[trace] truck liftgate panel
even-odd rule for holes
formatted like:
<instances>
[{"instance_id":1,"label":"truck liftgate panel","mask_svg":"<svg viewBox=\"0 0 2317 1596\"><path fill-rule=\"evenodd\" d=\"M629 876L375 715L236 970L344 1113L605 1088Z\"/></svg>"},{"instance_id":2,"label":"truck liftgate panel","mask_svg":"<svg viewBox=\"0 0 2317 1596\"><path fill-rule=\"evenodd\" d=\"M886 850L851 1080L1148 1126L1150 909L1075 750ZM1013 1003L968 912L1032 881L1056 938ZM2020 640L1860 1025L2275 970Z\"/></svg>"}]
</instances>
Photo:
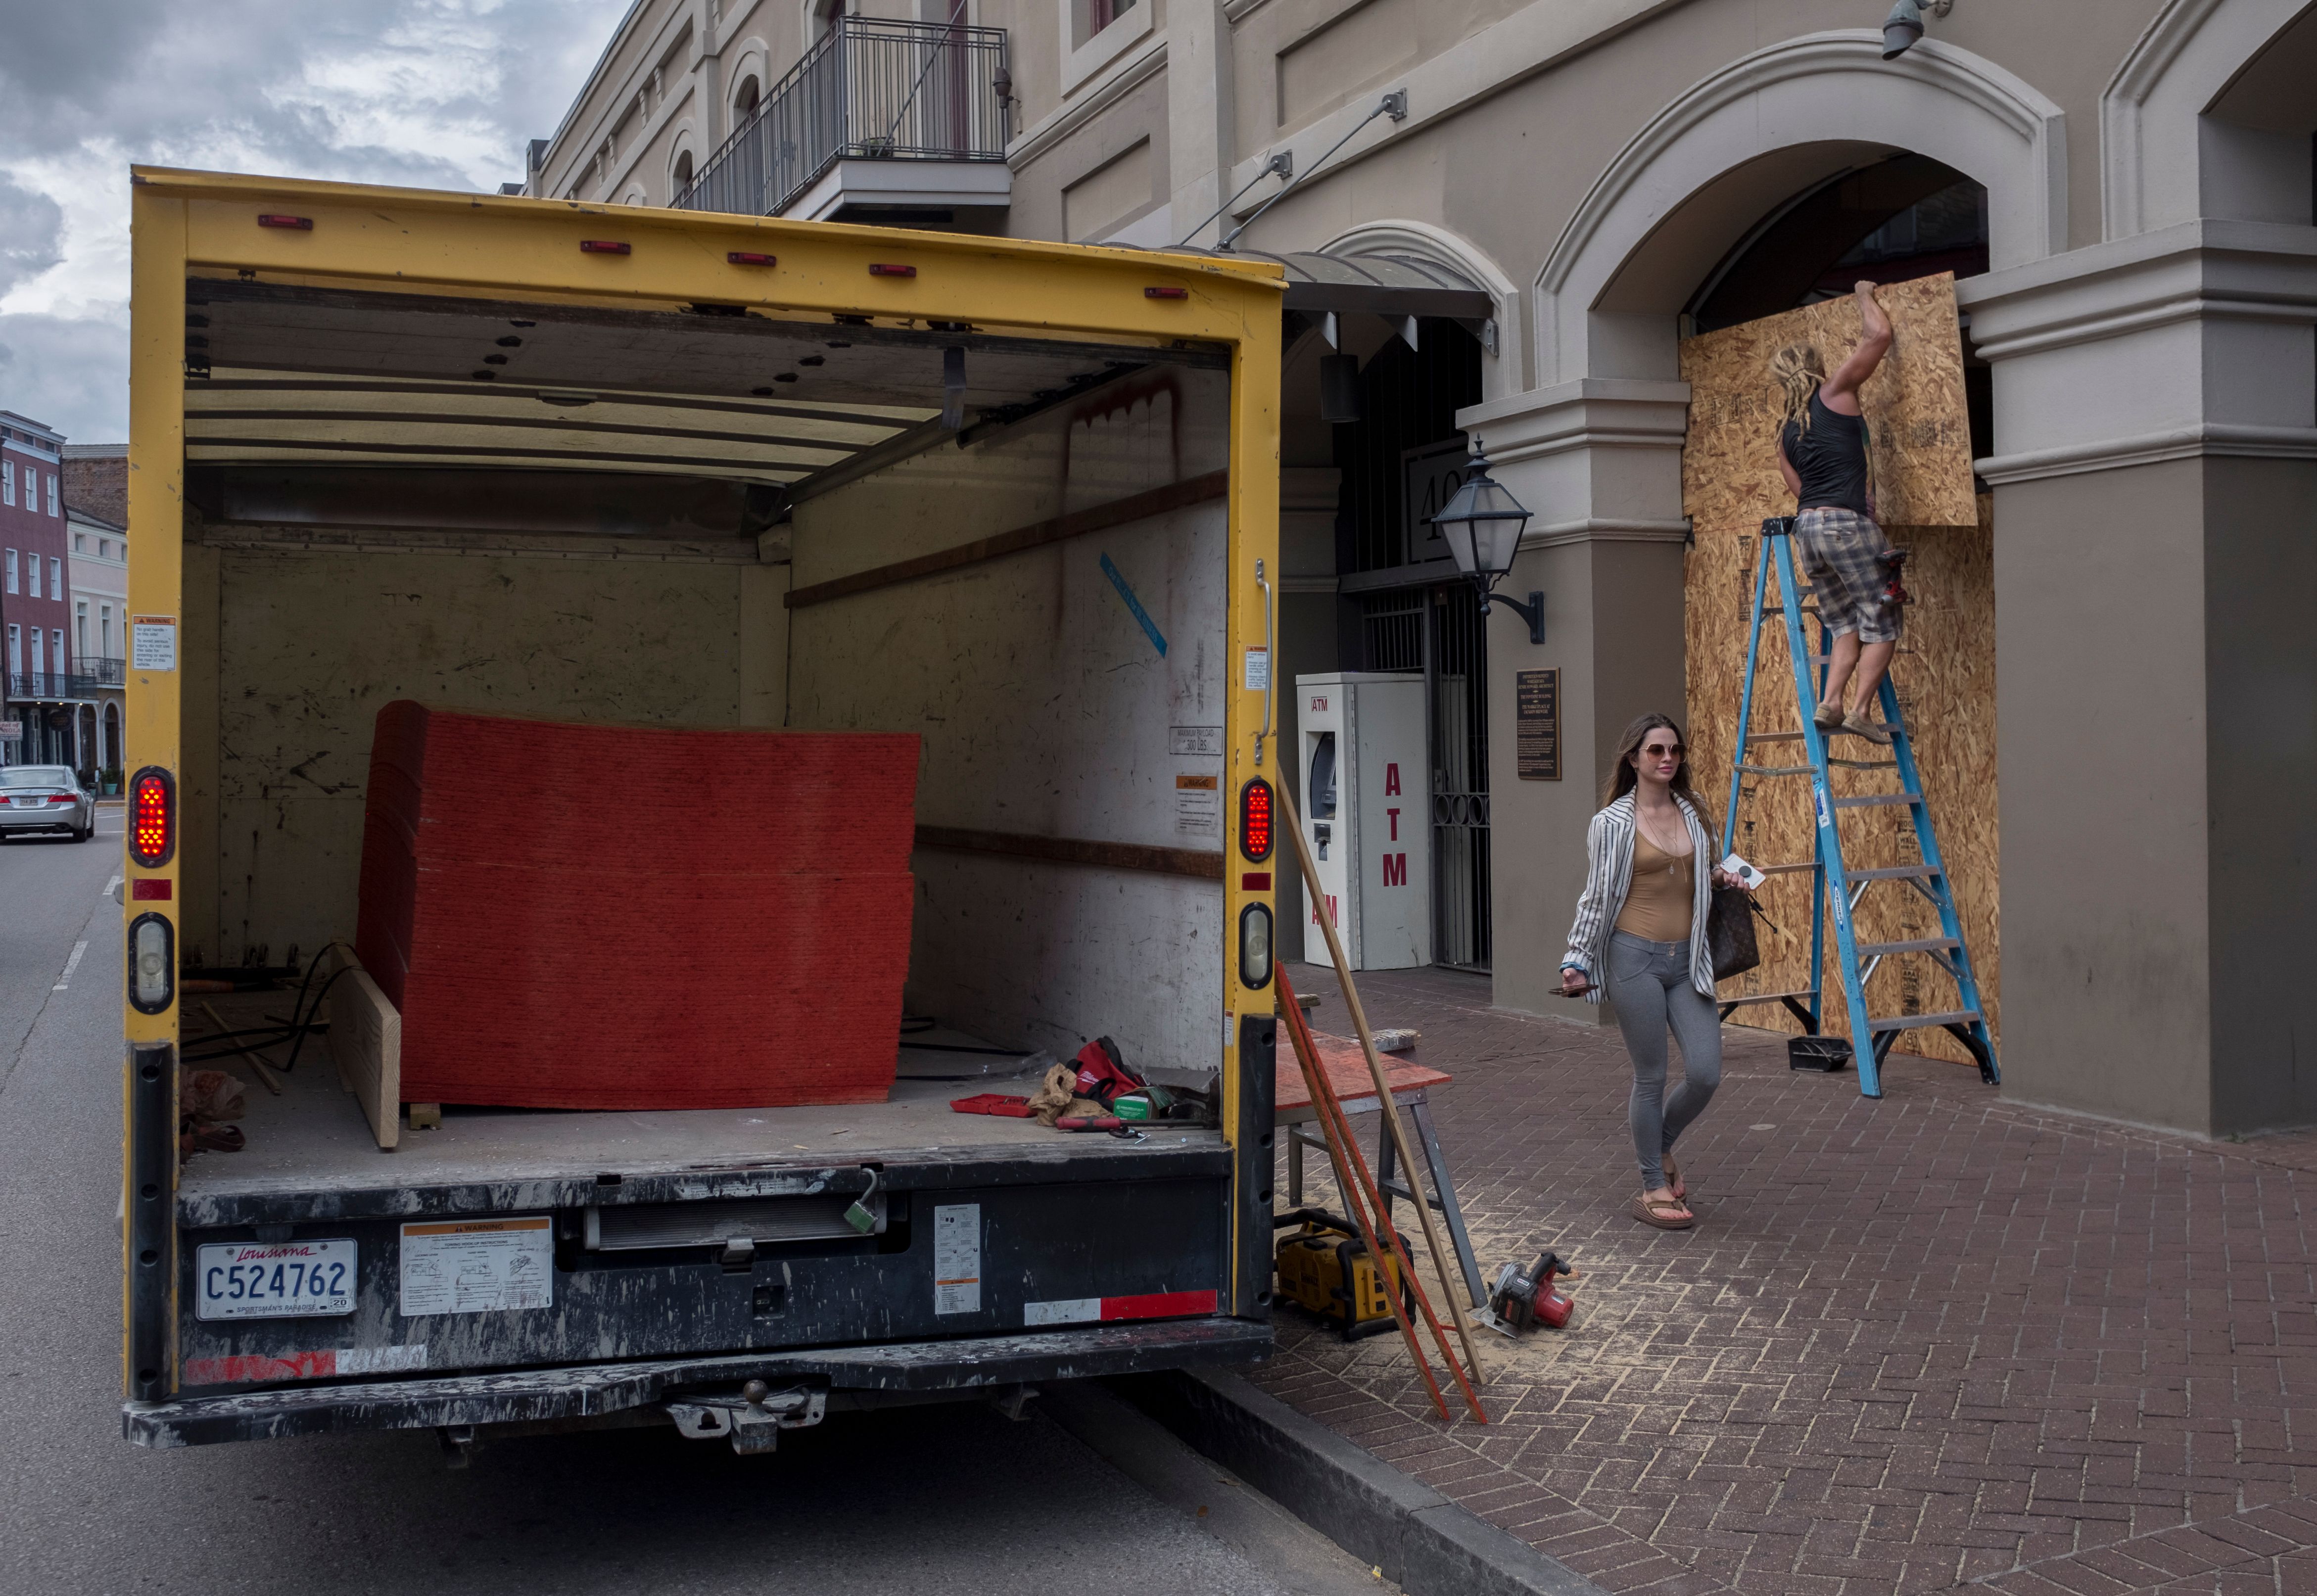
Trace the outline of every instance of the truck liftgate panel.
<instances>
[{"instance_id":1,"label":"truck liftgate panel","mask_svg":"<svg viewBox=\"0 0 2317 1596\"><path fill-rule=\"evenodd\" d=\"M829 225L138 169L134 175L130 745L123 1171L124 1433L150 1447L373 1428L656 1420L752 1451L845 1406L1266 1355L1269 1349L1273 873L1267 839L1236 825L1247 791L1277 774L1271 682L1282 277L1270 264ZM921 739L902 1066L884 1102L607 1112L407 1107L386 1065L398 1018L353 962L369 761L379 709L400 699L485 715L611 726L907 732ZM1102 1035L1176 1104L1130 1139L950 1110L996 1058L1068 1057ZM732 797L640 765L601 772L624 828L603 870ZM199 1117L192 1070L244 1070L244 1043L265 1054L279 1093L250 1081L238 1150ZM294 946L305 992L190 993L187 968L248 964ZM842 926L842 891L810 923L765 928L764 953ZM505 950L475 949L477 1004L519 977ZM620 936L553 944L526 958L615 958Z\"/></svg>"}]
</instances>

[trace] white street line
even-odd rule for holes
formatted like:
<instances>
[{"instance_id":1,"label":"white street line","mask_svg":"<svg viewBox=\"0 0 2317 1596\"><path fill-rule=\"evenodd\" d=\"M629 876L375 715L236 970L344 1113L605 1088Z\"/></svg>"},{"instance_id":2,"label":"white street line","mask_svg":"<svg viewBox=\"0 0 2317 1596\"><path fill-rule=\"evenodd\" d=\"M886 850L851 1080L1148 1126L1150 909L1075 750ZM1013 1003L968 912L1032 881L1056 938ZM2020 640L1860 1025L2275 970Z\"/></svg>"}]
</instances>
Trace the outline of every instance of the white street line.
<instances>
[{"instance_id":1,"label":"white street line","mask_svg":"<svg viewBox=\"0 0 2317 1596\"><path fill-rule=\"evenodd\" d=\"M100 894L103 898L111 898L115 891L122 884L123 878L122 875L116 873L108 882Z\"/></svg>"},{"instance_id":2,"label":"white street line","mask_svg":"<svg viewBox=\"0 0 2317 1596\"><path fill-rule=\"evenodd\" d=\"M61 978L51 989L58 991L67 990L71 977L85 953L88 944L85 941L77 941L69 956Z\"/></svg>"}]
</instances>

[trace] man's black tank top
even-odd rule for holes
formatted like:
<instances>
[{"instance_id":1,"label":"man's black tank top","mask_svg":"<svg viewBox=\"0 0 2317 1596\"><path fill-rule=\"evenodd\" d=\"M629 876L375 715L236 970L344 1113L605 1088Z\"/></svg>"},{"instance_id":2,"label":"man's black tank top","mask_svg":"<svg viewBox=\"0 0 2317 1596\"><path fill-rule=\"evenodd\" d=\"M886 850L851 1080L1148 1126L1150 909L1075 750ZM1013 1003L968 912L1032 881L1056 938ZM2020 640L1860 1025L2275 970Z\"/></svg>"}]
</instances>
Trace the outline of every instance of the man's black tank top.
<instances>
[{"instance_id":1,"label":"man's black tank top","mask_svg":"<svg viewBox=\"0 0 2317 1596\"><path fill-rule=\"evenodd\" d=\"M1786 456L1800 479L1799 510L1835 506L1872 517L1868 498L1867 430L1863 418L1833 412L1814 390L1809 401L1811 425L1806 433L1797 423L1786 423L1782 434Z\"/></svg>"}]
</instances>

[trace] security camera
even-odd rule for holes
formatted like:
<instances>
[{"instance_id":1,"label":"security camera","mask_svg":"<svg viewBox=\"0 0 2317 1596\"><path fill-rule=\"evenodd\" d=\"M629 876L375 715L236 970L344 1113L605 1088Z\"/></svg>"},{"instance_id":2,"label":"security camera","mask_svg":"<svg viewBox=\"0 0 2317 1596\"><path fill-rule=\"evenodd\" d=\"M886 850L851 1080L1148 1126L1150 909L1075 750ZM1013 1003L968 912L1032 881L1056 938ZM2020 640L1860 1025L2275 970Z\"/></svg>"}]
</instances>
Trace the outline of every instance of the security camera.
<instances>
[{"instance_id":1,"label":"security camera","mask_svg":"<svg viewBox=\"0 0 2317 1596\"><path fill-rule=\"evenodd\" d=\"M1923 37L1925 0L1896 0L1883 25L1884 46L1882 58L1891 60L1904 53ZM1945 18L1951 12L1954 0L1928 0L1928 8L1932 16Z\"/></svg>"}]
</instances>

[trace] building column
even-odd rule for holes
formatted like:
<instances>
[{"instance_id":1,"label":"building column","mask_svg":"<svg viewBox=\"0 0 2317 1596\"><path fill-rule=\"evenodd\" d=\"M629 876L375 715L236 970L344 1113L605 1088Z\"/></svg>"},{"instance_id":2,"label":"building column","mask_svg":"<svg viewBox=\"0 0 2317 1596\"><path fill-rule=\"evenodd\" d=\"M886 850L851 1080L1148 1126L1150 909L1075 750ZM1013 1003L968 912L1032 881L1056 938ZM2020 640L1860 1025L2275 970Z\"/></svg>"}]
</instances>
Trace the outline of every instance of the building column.
<instances>
[{"instance_id":1,"label":"building column","mask_svg":"<svg viewBox=\"0 0 2317 1596\"><path fill-rule=\"evenodd\" d=\"M1457 424L1485 445L1496 476L1534 514L1517 560L1498 591L1524 600L1532 590L1544 593L1545 643L1533 646L1519 618L1499 608L1489 616L1489 690L1494 926L1493 1001L1501 1007L1600 1021L1606 1008L1558 996L1559 966L1586 872L1586 834L1621 731L1637 716L1655 710L1685 719L1684 550L1688 527L1681 513L1680 465L1689 389L1682 382L1589 378L1496 399L1458 412ZM1558 780L1521 780L1517 754L1517 673L1540 669L1559 670L1561 772Z\"/></svg>"},{"instance_id":2,"label":"building column","mask_svg":"<svg viewBox=\"0 0 2317 1596\"><path fill-rule=\"evenodd\" d=\"M2317 951L2317 633L2307 614L2317 580L2317 235L2307 227L2204 220L2115 241L1959 284L1974 344L1994 366L1997 456L1978 467L1995 491L1999 805L2003 844L2004 1092L2016 1100L2214 1136L2317 1123L2317 1032L2298 1003Z\"/></svg>"}]
</instances>

